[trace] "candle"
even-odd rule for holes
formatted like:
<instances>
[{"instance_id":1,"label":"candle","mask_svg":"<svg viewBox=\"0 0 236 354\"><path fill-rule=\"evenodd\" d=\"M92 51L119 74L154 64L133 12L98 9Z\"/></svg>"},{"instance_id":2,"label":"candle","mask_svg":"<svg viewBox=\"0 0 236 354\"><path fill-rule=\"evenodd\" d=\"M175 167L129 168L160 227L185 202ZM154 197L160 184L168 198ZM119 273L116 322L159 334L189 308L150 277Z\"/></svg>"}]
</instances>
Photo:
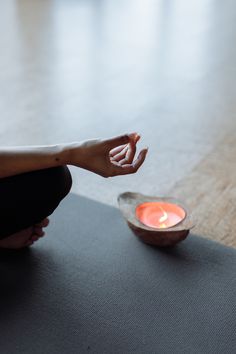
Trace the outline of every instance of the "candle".
<instances>
[{"instance_id":1,"label":"candle","mask_svg":"<svg viewBox=\"0 0 236 354\"><path fill-rule=\"evenodd\" d=\"M185 218L186 214L185 210L181 207L179 205L168 202L144 202L146 203L139 204L136 208L136 216L140 222L147 226L154 228L163 229L172 227L176 225L181 222Z\"/></svg>"}]
</instances>

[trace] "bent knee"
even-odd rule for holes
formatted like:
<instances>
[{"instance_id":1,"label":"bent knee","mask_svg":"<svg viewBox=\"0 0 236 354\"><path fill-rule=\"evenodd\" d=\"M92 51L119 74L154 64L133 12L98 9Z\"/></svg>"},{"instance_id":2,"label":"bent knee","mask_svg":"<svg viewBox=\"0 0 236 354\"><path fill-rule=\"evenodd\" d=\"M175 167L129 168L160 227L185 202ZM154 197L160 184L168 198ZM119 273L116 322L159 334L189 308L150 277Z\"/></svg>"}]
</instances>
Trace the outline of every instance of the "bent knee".
<instances>
[{"instance_id":1,"label":"bent knee","mask_svg":"<svg viewBox=\"0 0 236 354\"><path fill-rule=\"evenodd\" d=\"M72 177L68 167L66 165L64 166L60 166L61 170L60 172L62 181L63 182L61 190L62 196L63 199L70 191L72 186Z\"/></svg>"},{"instance_id":2,"label":"bent knee","mask_svg":"<svg viewBox=\"0 0 236 354\"><path fill-rule=\"evenodd\" d=\"M44 209L45 216L51 215L53 212L70 191L72 184L72 178L69 170L67 166L60 166L56 167L44 170L42 181L44 181L45 185L44 191L42 197L41 195L43 201Z\"/></svg>"},{"instance_id":3,"label":"bent knee","mask_svg":"<svg viewBox=\"0 0 236 354\"><path fill-rule=\"evenodd\" d=\"M54 197L60 201L61 200L70 192L72 185L72 179L71 174L67 166L66 165L64 166L59 166L51 169L50 173L52 174L52 179L53 183L52 190L55 194Z\"/></svg>"}]
</instances>

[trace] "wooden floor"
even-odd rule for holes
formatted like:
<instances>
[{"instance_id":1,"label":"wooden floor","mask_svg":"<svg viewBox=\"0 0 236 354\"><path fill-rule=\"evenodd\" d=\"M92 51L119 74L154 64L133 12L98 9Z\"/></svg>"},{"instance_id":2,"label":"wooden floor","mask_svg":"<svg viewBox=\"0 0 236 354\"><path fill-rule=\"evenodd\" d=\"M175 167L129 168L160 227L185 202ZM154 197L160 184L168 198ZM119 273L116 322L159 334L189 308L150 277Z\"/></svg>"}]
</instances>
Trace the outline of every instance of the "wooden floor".
<instances>
[{"instance_id":1,"label":"wooden floor","mask_svg":"<svg viewBox=\"0 0 236 354\"><path fill-rule=\"evenodd\" d=\"M103 179L86 171L71 168L74 181L72 191L117 207L116 197L119 193L127 190L162 196L175 196L186 202L193 210L197 223L194 232L236 248L236 38L236 2L232 0L218 1L190 0L129 0L125 1L105 0L84 1L52 0L9 0L0 2L0 145L51 144L97 137L107 137L125 132L138 131L142 136L141 145L149 145L149 155L142 169L135 175L110 179Z\"/></svg>"},{"instance_id":2,"label":"wooden floor","mask_svg":"<svg viewBox=\"0 0 236 354\"><path fill-rule=\"evenodd\" d=\"M194 168L192 172L173 188L172 193L175 197L184 198L185 201L192 210L196 225L193 232L206 237L230 246L236 247L236 168L235 163L236 155L235 132L231 132L225 136L223 140Z\"/></svg>"}]
</instances>

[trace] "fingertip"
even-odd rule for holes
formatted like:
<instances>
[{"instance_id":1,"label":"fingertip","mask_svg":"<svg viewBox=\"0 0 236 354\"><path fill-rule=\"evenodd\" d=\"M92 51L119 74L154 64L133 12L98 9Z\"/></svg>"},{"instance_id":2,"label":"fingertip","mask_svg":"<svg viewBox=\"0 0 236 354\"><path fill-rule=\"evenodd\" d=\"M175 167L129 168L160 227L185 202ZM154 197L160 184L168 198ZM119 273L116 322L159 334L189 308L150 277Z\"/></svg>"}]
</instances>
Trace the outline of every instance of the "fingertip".
<instances>
[{"instance_id":1,"label":"fingertip","mask_svg":"<svg viewBox=\"0 0 236 354\"><path fill-rule=\"evenodd\" d=\"M146 147L141 151L145 154L147 154L149 149L150 148Z\"/></svg>"},{"instance_id":2,"label":"fingertip","mask_svg":"<svg viewBox=\"0 0 236 354\"><path fill-rule=\"evenodd\" d=\"M145 157L148 151L148 148L145 148L141 150L138 157L140 158L141 157Z\"/></svg>"},{"instance_id":3,"label":"fingertip","mask_svg":"<svg viewBox=\"0 0 236 354\"><path fill-rule=\"evenodd\" d=\"M147 151L149 150L146 149L142 149L144 150L141 150L139 154L135 163L135 164L137 167L137 169L142 165L146 158Z\"/></svg>"},{"instance_id":4,"label":"fingertip","mask_svg":"<svg viewBox=\"0 0 236 354\"><path fill-rule=\"evenodd\" d=\"M141 135L139 133L135 132L132 133L131 134L130 132L129 137L135 140L136 143L141 137Z\"/></svg>"}]
</instances>

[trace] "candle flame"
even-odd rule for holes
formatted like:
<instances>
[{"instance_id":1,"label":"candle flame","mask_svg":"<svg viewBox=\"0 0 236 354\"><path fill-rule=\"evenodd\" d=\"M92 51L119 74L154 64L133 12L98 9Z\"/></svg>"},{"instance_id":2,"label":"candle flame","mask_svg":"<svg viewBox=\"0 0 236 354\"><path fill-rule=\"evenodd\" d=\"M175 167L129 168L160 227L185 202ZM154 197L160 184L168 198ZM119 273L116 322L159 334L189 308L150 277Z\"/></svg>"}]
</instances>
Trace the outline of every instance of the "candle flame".
<instances>
[{"instance_id":1,"label":"candle flame","mask_svg":"<svg viewBox=\"0 0 236 354\"><path fill-rule=\"evenodd\" d=\"M166 213L160 205L159 207L163 213L163 216L160 217L159 220L160 223L164 223L168 218L168 216L167 211Z\"/></svg>"}]
</instances>

